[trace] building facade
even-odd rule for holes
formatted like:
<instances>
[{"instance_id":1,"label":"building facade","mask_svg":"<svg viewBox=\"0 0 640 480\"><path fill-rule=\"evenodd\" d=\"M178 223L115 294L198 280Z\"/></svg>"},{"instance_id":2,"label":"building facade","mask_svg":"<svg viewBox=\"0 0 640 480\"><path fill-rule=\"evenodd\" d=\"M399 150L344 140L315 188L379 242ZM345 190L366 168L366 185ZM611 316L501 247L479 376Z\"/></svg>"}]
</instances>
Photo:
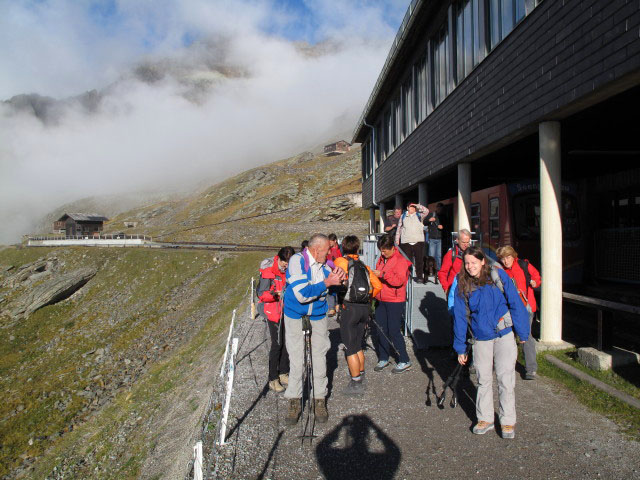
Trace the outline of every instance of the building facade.
<instances>
[{"instance_id":1,"label":"building facade","mask_svg":"<svg viewBox=\"0 0 640 480\"><path fill-rule=\"evenodd\" d=\"M628 181L636 177L640 148L637 136L637 121L629 122L627 115L640 107L640 3L621 0L452 0L431 2L414 0L410 5L385 64L354 133L353 142L362 143L363 206L370 209L373 230L376 209L384 216L387 208L405 204L407 200L424 203L453 198L455 202L453 229L472 228L472 193L514 180L534 179L540 194L535 221L539 223L540 262L547 281L542 290L543 341L561 342L559 319L562 310L563 206L561 202L564 181L574 182L582 191L582 211L584 220L603 202L613 201L613 208L624 211L633 227L640 227L640 185ZM602 200L589 200L593 183L610 185L608 192L600 192ZM589 220L582 227L587 242L599 225ZM621 181L628 191L620 198ZM605 177L613 179L608 183L597 180Z\"/></svg>"}]
</instances>

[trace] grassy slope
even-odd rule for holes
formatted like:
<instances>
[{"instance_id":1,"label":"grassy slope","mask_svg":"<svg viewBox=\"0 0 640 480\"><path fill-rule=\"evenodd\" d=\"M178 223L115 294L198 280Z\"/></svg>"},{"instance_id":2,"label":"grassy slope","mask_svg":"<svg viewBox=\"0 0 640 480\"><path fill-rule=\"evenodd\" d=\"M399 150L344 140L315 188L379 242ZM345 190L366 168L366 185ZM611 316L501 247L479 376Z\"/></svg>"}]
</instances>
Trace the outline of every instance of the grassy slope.
<instances>
[{"instance_id":1,"label":"grassy slope","mask_svg":"<svg viewBox=\"0 0 640 480\"><path fill-rule=\"evenodd\" d=\"M0 451L0 475L5 475L28 457L37 457L38 477L47 473L64 458L68 462L76 441L83 437L84 452L105 469L116 468L118 478L133 476L152 440L144 429L133 428L125 451L131 451L131 458L124 462L102 462L114 453L109 439L111 430L119 428L131 412L137 411L136 424L144 424L145 417L150 417L178 382L181 372L206 341L212 341L228 321L228 311L237 304L257 263L265 254L246 254L224 259L219 266L214 263L214 253L131 249L92 249L70 248L50 252L34 249L0 251L0 264L20 265L40 257L44 253L55 254L71 269L81 265L99 265L99 272L78 298L41 309L0 336L0 387L5 394L0 408L2 447ZM116 390L115 400L102 409L90 411L90 401L81 394L86 389L109 388L104 383L113 371L126 372L125 359L134 358L137 352L153 351L156 342L163 349L162 338L149 333L157 329L164 332L168 315L172 322L192 322L192 330L185 341L169 347L163 355L150 359L144 369L137 373L140 380ZM174 311L165 309L168 298L196 276L199 290ZM107 348L107 361L97 364L87 353L98 348ZM199 324L195 312L207 311L206 317ZM224 302L213 302L220 297L220 292L224 292ZM116 450L116 458L126 453Z\"/></svg>"}]
</instances>

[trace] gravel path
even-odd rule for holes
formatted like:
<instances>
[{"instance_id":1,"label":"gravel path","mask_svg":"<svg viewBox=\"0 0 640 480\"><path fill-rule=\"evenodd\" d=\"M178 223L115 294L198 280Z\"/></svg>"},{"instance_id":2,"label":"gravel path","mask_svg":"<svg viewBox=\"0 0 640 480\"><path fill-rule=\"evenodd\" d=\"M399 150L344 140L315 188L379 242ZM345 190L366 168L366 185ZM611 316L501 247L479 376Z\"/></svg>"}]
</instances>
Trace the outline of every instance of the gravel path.
<instances>
[{"instance_id":1,"label":"gravel path","mask_svg":"<svg viewBox=\"0 0 640 480\"><path fill-rule=\"evenodd\" d=\"M228 444L219 450L216 475L209 478L305 479L324 478L330 479L455 478L569 478L573 479L616 478L640 478L640 445L619 433L615 424L582 406L564 389L543 378L533 381L517 380L516 392L518 419L515 440L502 440L494 430L483 436L472 435L471 428L475 420L475 389L472 379L464 379L459 386L459 407L452 409L448 405L442 410L437 408L433 391L425 393L431 377L438 392L454 365L452 357L444 350L413 352L410 338L406 339L413 366L410 371L395 376L389 367L381 372L372 371L377 358L372 350L366 350L368 386L366 394L360 398L347 397L341 392L349 380L337 322L330 322L331 349L328 354L329 388L328 408L330 417L327 424L315 426L316 439L301 444L301 423L289 428L283 423L288 403L282 395L269 391L266 385L269 341L265 324L243 315L236 330L240 343L229 425Z\"/></svg>"}]
</instances>

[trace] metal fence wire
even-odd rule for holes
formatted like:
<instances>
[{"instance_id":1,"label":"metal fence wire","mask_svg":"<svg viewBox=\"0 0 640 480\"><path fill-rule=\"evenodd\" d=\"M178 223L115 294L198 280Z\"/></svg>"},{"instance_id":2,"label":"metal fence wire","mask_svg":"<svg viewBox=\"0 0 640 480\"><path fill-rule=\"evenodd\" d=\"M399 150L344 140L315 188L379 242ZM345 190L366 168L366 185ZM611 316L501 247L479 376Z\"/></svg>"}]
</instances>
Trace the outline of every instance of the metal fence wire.
<instances>
[{"instance_id":1,"label":"metal fence wire","mask_svg":"<svg viewBox=\"0 0 640 480\"><path fill-rule=\"evenodd\" d=\"M615 228L596 231L594 235L595 270L596 278L603 280L608 280L629 283L640 283L640 228Z\"/></svg>"}]
</instances>

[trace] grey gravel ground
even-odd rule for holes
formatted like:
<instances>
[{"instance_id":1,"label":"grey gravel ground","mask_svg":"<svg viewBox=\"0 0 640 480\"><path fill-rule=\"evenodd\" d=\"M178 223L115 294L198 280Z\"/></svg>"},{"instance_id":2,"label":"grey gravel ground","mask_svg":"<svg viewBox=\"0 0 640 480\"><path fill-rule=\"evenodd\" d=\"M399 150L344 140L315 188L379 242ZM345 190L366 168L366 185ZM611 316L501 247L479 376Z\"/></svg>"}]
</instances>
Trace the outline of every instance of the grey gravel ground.
<instances>
[{"instance_id":1,"label":"grey gravel ground","mask_svg":"<svg viewBox=\"0 0 640 480\"><path fill-rule=\"evenodd\" d=\"M216 451L217 458L216 473L209 478L309 479L320 478L334 479L485 478L536 478L553 479L640 478L640 445L619 433L615 424L581 405L564 389L543 378L532 381L517 380L516 391L518 419L515 440L503 440L495 430L479 437L471 433L475 415L473 378L460 381L458 408L437 408L432 388L426 393L431 377L438 393L455 363L447 351L414 352L410 338L406 339L413 366L409 372L393 375L390 367L380 372L372 371L377 358L372 350L366 350L368 391L360 398L347 397L341 392L349 380L337 322L330 322L332 347L328 354L328 365L330 393L327 403L330 417L328 424L314 426L315 440L300 442L301 423L289 428L284 423L288 401L266 388L269 339L265 324L243 315L235 332L240 340L235 387L231 405L228 444Z\"/></svg>"}]
</instances>

